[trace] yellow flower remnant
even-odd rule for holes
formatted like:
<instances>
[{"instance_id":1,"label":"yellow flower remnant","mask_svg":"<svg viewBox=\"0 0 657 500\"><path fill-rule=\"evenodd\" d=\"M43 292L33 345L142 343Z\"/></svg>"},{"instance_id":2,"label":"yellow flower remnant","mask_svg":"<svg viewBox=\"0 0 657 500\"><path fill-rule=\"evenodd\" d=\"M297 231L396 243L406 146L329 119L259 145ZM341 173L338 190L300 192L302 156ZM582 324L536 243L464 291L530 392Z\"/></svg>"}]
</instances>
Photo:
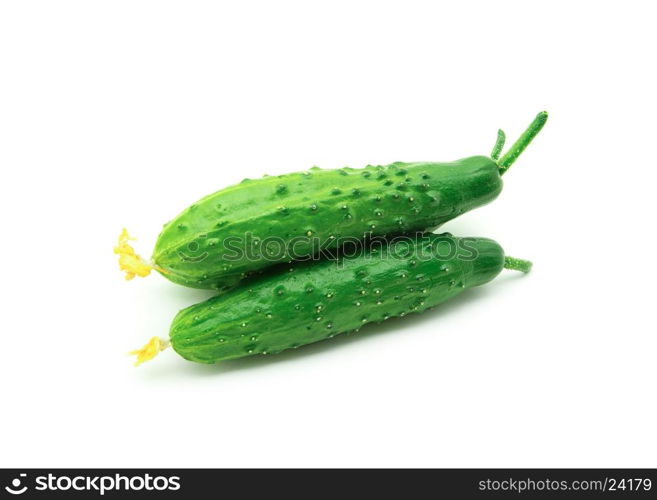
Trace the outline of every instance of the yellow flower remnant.
<instances>
[{"instance_id":1,"label":"yellow flower remnant","mask_svg":"<svg viewBox=\"0 0 657 500\"><path fill-rule=\"evenodd\" d=\"M124 228L118 238L118 244L114 249L114 253L119 255L119 265L121 270L125 272L125 280L131 280L136 276L145 277L149 275L152 270L157 268L149 264L137 254L128 241L132 239L125 228Z\"/></svg>"},{"instance_id":2,"label":"yellow flower remnant","mask_svg":"<svg viewBox=\"0 0 657 500\"><path fill-rule=\"evenodd\" d=\"M142 362L148 361L152 359L169 346L169 342L156 336L153 336L144 347L129 352L129 355L133 355L137 356L135 366L139 366Z\"/></svg>"}]
</instances>

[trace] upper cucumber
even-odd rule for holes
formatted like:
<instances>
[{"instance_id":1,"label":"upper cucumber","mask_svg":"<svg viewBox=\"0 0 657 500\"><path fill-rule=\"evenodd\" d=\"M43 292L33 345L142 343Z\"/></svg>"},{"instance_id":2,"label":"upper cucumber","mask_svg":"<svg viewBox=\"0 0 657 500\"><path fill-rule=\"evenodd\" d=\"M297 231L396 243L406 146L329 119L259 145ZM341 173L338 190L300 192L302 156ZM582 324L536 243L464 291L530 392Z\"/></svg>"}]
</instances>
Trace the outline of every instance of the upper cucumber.
<instances>
[{"instance_id":1,"label":"upper cucumber","mask_svg":"<svg viewBox=\"0 0 657 500\"><path fill-rule=\"evenodd\" d=\"M211 194L189 207L165 226L156 243L153 258L169 280L191 287L224 289L231 286L241 279L274 264L301 258L317 253L318 247L331 249L346 239L362 239L364 235L383 235L432 229L465 212L494 200L503 188L497 164L488 157L476 156L449 163L395 163L384 166L371 166L361 169L344 168L335 170L323 170L314 168L309 171L246 181Z\"/></svg>"}]
</instances>

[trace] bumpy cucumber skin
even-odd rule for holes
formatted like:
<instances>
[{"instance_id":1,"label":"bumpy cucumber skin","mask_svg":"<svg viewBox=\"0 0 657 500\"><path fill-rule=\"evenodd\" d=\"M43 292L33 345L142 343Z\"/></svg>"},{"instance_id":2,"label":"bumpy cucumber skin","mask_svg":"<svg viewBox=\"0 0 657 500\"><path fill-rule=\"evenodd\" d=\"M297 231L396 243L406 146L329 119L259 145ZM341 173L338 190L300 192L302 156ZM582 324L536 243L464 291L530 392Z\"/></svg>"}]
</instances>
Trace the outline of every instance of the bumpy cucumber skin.
<instances>
[{"instance_id":1,"label":"bumpy cucumber skin","mask_svg":"<svg viewBox=\"0 0 657 500\"><path fill-rule=\"evenodd\" d=\"M314 253L309 236L330 248L343 238L361 238L366 234L385 235L419 231L435 228L467 211L490 202L501 192L502 183L497 164L488 157L476 156L449 163L396 163L384 166L371 166L361 169L346 168L331 170L312 169L304 172L244 181L210 195L189 207L165 226L156 244L152 260L164 271L163 275L172 281L189 287L223 289L230 288L242 279L271 265L292 260L289 254L276 251L281 247L273 247L275 255L264 255L256 244L270 237L281 238L286 244L301 237L294 248L297 259ZM254 254L228 258L231 250L225 242L232 237L241 238L240 250L251 244L244 243L246 234L252 234Z\"/></svg>"},{"instance_id":2,"label":"bumpy cucumber skin","mask_svg":"<svg viewBox=\"0 0 657 500\"><path fill-rule=\"evenodd\" d=\"M244 282L232 290L180 311L171 325L170 338L173 347L184 359L202 363L210 363L257 354L269 354L330 338L337 334L357 330L365 324L423 311L461 293L466 289L486 283L496 277L504 267L504 251L495 241L480 238L464 240L445 235L431 235L410 245L397 247L394 253L379 250L336 261L307 262L277 269L257 279ZM435 244L458 246L459 251L450 258L446 258L448 252L440 249L440 257L424 258Z\"/></svg>"}]
</instances>

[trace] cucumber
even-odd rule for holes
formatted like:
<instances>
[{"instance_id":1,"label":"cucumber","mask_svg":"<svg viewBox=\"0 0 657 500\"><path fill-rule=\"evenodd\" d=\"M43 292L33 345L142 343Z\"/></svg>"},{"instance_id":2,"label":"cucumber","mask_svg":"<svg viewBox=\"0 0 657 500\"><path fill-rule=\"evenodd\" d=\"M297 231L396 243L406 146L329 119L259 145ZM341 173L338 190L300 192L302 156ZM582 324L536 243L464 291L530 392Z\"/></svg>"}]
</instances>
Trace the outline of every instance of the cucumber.
<instances>
[{"instance_id":1,"label":"cucumber","mask_svg":"<svg viewBox=\"0 0 657 500\"><path fill-rule=\"evenodd\" d=\"M126 242L128 233L115 250L121 256L121 265L129 278L146 275L152 267L175 283L191 287L225 290L235 286L239 281L276 264L305 259L339 247L344 243L369 236L388 235L432 230L459 215L494 200L502 190L502 175L537 134L547 119L547 113L542 112L502 158L498 159L504 145L504 135L501 130L491 157L475 156L448 163L419 162L413 163L397 162L389 165L323 170L316 167L304 172L244 181L203 198L165 225L156 242L151 267L145 264Z\"/></svg>"},{"instance_id":2,"label":"cucumber","mask_svg":"<svg viewBox=\"0 0 657 500\"><path fill-rule=\"evenodd\" d=\"M186 210L166 226L158 238L153 257L155 263L171 281L191 287L226 289L251 273L278 263L302 259L317 253L317 249L332 249L344 242L370 235L383 235L434 228L471 209L493 200L503 188L497 165L491 158L477 156L450 163L396 163L384 166L369 166L363 169L322 170L318 169L245 182L210 195Z\"/></svg>"},{"instance_id":3,"label":"cucumber","mask_svg":"<svg viewBox=\"0 0 657 500\"><path fill-rule=\"evenodd\" d=\"M526 261L505 257L503 249L493 240L481 238L456 238L446 233L441 235L427 234L368 243L357 256L340 255L334 260L298 263L269 271L266 275L246 281L229 291L180 311L173 321L170 330L170 341L174 350L185 359L204 364L258 354L271 354L323 340L345 332L357 332L363 325L423 311L462 293L466 289L484 284L496 277L506 267L527 272L532 265ZM156 345L137 353L139 362L150 359L162 348Z\"/></svg>"}]
</instances>

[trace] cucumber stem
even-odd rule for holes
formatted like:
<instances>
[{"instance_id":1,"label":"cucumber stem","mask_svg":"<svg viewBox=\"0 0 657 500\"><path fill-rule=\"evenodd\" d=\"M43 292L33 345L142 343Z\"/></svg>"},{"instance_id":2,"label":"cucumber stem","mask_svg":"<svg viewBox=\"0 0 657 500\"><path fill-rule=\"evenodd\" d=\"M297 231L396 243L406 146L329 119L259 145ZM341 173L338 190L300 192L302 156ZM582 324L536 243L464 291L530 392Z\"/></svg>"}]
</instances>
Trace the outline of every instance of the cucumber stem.
<instances>
[{"instance_id":1,"label":"cucumber stem","mask_svg":"<svg viewBox=\"0 0 657 500\"><path fill-rule=\"evenodd\" d=\"M491 158L496 161L498 160L505 143L506 137L504 132L502 129L498 129L497 139L493 149L491 153Z\"/></svg>"},{"instance_id":2,"label":"cucumber stem","mask_svg":"<svg viewBox=\"0 0 657 500\"><path fill-rule=\"evenodd\" d=\"M546 122L549 114L545 111L541 111L535 118L529 126L498 162L500 175L503 175L515 161L541 130Z\"/></svg>"},{"instance_id":3,"label":"cucumber stem","mask_svg":"<svg viewBox=\"0 0 657 500\"><path fill-rule=\"evenodd\" d=\"M531 269L533 264L529 261L507 256L504 260L504 269L519 271L524 273L528 273Z\"/></svg>"}]
</instances>

